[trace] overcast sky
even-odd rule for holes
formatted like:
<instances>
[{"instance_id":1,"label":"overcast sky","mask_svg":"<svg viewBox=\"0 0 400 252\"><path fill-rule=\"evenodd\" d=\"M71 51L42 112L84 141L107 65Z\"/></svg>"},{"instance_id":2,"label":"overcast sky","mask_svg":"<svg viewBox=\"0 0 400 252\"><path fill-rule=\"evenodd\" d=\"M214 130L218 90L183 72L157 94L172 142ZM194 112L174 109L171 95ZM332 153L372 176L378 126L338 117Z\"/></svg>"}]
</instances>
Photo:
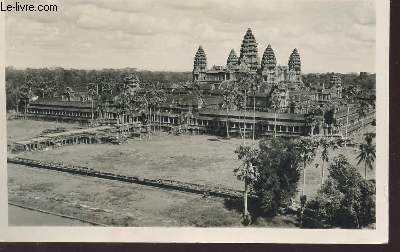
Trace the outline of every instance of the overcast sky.
<instances>
[{"instance_id":1,"label":"overcast sky","mask_svg":"<svg viewBox=\"0 0 400 252\"><path fill-rule=\"evenodd\" d=\"M115 68L132 67L153 70L192 71L193 59L198 46L202 45L206 53L209 65L224 65L232 47L239 53L240 45L247 28L251 27L258 44L260 59L267 45L271 44L274 50L279 64L287 64L289 55L294 48L298 48L301 58L303 72L357 72L362 71L375 72L375 1L362 0L241 0L81 0L41 0L36 2L44 3L49 2L58 3L58 12L54 13L8 14L6 21L7 64L19 67L47 67L58 66L70 68Z\"/></svg>"}]
</instances>

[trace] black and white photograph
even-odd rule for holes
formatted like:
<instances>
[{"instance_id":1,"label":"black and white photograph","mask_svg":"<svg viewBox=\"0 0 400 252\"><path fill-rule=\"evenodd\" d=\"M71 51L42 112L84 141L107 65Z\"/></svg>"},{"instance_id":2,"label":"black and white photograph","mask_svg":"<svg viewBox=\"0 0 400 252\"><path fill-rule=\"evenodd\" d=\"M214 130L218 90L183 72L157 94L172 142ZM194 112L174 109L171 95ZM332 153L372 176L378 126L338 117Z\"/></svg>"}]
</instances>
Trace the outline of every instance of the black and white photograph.
<instances>
[{"instance_id":1,"label":"black and white photograph","mask_svg":"<svg viewBox=\"0 0 400 252\"><path fill-rule=\"evenodd\" d=\"M1 170L4 185L5 229L1 233L12 240L49 235L49 240L62 240L85 239L98 231L109 240L190 241L309 242L335 241L335 232L340 234L336 242L379 243L387 241L388 127L388 26L388 1L360 0L167 0L30 0L10 1L1 1L4 36L2 120L4 163ZM245 236L246 232L256 232L259 238ZM309 235L302 240L302 233Z\"/></svg>"}]
</instances>

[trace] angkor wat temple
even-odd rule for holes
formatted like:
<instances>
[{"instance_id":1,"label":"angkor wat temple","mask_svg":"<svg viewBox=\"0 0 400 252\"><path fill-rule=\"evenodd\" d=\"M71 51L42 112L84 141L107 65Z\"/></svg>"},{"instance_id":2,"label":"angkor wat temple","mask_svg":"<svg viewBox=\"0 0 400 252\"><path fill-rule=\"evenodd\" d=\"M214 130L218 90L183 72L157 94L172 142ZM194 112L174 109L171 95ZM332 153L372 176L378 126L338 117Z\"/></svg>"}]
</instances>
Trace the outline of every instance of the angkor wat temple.
<instances>
[{"instance_id":1,"label":"angkor wat temple","mask_svg":"<svg viewBox=\"0 0 400 252\"><path fill-rule=\"evenodd\" d=\"M262 57L261 64L258 54L258 47L254 35L249 27L244 37L241 46L239 58L238 58L234 49L231 50L227 59L226 66L213 66L209 69L207 69L207 58L204 50L201 45L197 51L194 59L193 78L195 81L206 82L210 83L227 80L236 80L239 73L247 71L262 76L263 81L269 84L287 84L290 90L298 90L302 88L303 84L301 78L301 63L300 56L297 49L294 49L290 56L287 66L283 66L277 65L276 57L271 45L266 48Z\"/></svg>"},{"instance_id":2,"label":"angkor wat temple","mask_svg":"<svg viewBox=\"0 0 400 252\"><path fill-rule=\"evenodd\" d=\"M288 60L288 64L283 66L277 64L277 60L273 49L269 43L267 47L264 51L261 61L258 55L258 46L255 38L250 28L248 28L241 45L239 58L237 56L235 50L231 49L225 66L217 66L213 65L211 68L207 68L207 57L205 51L200 45L194 57L193 80L205 86L210 84L213 88L223 81L236 81L241 73L248 72L258 76L262 81L262 85L258 85L258 95L262 96L266 91L265 86L274 86L280 90L283 102L281 107L288 107L288 101L292 98L296 98L301 95L307 95L307 99L315 101L327 101L331 99L342 97L342 88L340 76L333 75L328 87L324 84L314 90L307 89L302 81L301 64L300 55L296 47L292 52Z\"/></svg>"},{"instance_id":3,"label":"angkor wat temple","mask_svg":"<svg viewBox=\"0 0 400 252\"><path fill-rule=\"evenodd\" d=\"M166 101L153 108L153 113L146 115L148 119L142 122L146 124L159 125L158 129L170 130L176 128L183 128L187 131L194 133L218 134L223 135L227 132L233 135L255 132L257 137L269 135L295 136L316 134L343 137L345 132L350 132L360 127L361 119L356 111L356 104L351 104L347 106L337 105L332 101L339 101L342 97L342 87L340 75L332 75L329 83L324 83L316 87L311 87L302 82L301 61L299 50L293 49L286 66L278 65L275 53L270 44L265 48L261 61L258 55L258 45L250 27L244 36L238 57L234 49L230 51L225 66L213 66L209 69L205 50L200 46L195 54L193 70L193 83L197 83L203 98L199 100L189 89L174 85L166 85L162 87L168 95ZM48 119L90 121L96 120L97 124L117 124L134 123L143 120L143 114L121 112L115 102L111 100L105 105L95 98L92 102L84 101L80 102L60 99L59 101L38 100L29 104L27 110L32 117ZM243 73L250 74L260 80L256 90L248 93L247 108L234 108L226 110L223 105L223 82L237 82ZM279 103L273 110L270 103L271 95L271 87L276 90L280 99ZM322 110L319 121L312 118L311 104L319 106ZM374 116L372 111L363 123L371 122ZM140 89L140 85L135 82L135 89Z\"/></svg>"}]
</instances>

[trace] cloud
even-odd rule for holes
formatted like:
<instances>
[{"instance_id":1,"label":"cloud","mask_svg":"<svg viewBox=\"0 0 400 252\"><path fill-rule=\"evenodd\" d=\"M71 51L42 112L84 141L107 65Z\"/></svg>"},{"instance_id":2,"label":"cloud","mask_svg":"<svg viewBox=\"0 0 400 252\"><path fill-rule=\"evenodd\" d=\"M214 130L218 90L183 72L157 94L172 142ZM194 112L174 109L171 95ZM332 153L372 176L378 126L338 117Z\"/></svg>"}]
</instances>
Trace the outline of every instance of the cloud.
<instances>
[{"instance_id":1,"label":"cloud","mask_svg":"<svg viewBox=\"0 0 400 252\"><path fill-rule=\"evenodd\" d=\"M366 0L358 2L356 7L352 9L352 13L355 20L358 24L363 25L375 25L376 23L375 5L375 1L369 0Z\"/></svg>"},{"instance_id":2,"label":"cloud","mask_svg":"<svg viewBox=\"0 0 400 252\"><path fill-rule=\"evenodd\" d=\"M61 1L57 0L45 0L45 2L58 4L60 10L55 13L20 13L7 15L6 29L7 63L11 65L26 66L56 65L74 67L82 66L87 68L116 67L133 67L153 69L191 70L193 57L198 45L202 44L206 51L209 65L224 64L231 48L239 52L241 42L247 28L251 27L258 43L260 57L268 44L272 45L280 63L285 65L293 48L297 47L301 53L304 69L308 71L343 71L374 70L375 20L375 6L373 0L237 0L233 1L223 0L76 0ZM362 59L360 63L355 62L357 58Z\"/></svg>"}]
</instances>

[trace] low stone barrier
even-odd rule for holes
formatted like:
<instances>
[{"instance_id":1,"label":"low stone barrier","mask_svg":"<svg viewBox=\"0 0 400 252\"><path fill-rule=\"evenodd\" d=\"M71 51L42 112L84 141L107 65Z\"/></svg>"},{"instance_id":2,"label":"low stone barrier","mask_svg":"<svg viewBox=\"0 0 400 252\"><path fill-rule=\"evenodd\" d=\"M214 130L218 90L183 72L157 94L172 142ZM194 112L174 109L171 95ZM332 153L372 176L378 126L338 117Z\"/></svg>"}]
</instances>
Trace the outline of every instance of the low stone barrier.
<instances>
[{"instance_id":1,"label":"low stone barrier","mask_svg":"<svg viewBox=\"0 0 400 252\"><path fill-rule=\"evenodd\" d=\"M242 191L213 186L190 183L172 180L160 179L150 179L138 177L121 175L107 172L98 171L91 168L79 166L65 165L60 162L47 162L17 157L8 157L6 162L27 166L44 169L64 172L72 174L95 177L106 179L138 184L167 189L199 194L207 196L212 196L226 198L237 198L242 197L243 193Z\"/></svg>"}]
</instances>

